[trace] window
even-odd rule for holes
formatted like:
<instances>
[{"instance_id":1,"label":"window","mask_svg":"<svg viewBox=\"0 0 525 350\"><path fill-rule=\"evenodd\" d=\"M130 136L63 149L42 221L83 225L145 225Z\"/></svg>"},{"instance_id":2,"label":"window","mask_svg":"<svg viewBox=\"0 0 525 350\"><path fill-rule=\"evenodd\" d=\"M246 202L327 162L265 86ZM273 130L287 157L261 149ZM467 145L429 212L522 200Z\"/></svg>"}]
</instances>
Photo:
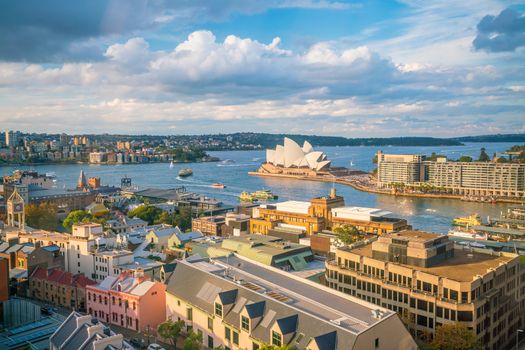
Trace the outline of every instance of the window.
<instances>
[{"instance_id":1,"label":"window","mask_svg":"<svg viewBox=\"0 0 525 350\"><path fill-rule=\"evenodd\" d=\"M218 303L215 303L215 314L220 317L222 317L222 310L223 312L222 304Z\"/></svg>"},{"instance_id":2,"label":"window","mask_svg":"<svg viewBox=\"0 0 525 350\"><path fill-rule=\"evenodd\" d=\"M214 349L214 340L212 336L208 335L208 340L207 344L208 348L212 349L213 347Z\"/></svg>"},{"instance_id":3,"label":"window","mask_svg":"<svg viewBox=\"0 0 525 350\"><path fill-rule=\"evenodd\" d=\"M190 321L192 321L192 308L189 308L188 306L187 311L187 319Z\"/></svg>"},{"instance_id":4,"label":"window","mask_svg":"<svg viewBox=\"0 0 525 350\"><path fill-rule=\"evenodd\" d=\"M213 331L213 319L210 317L208 317L208 329L212 331Z\"/></svg>"},{"instance_id":5,"label":"window","mask_svg":"<svg viewBox=\"0 0 525 350\"><path fill-rule=\"evenodd\" d=\"M230 328L226 327L225 328L225 339L227 340L231 340L231 332Z\"/></svg>"},{"instance_id":6,"label":"window","mask_svg":"<svg viewBox=\"0 0 525 350\"><path fill-rule=\"evenodd\" d=\"M272 345L273 345L278 347L282 345L282 338L281 334L277 333L276 331L272 331Z\"/></svg>"},{"instance_id":7,"label":"window","mask_svg":"<svg viewBox=\"0 0 525 350\"><path fill-rule=\"evenodd\" d=\"M245 331L249 331L250 329L250 325L249 318L245 316L242 316L241 319L241 329Z\"/></svg>"},{"instance_id":8,"label":"window","mask_svg":"<svg viewBox=\"0 0 525 350\"><path fill-rule=\"evenodd\" d=\"M252 344L252 350L259 350L259 344L254 342Z\"/></svg>"},{"instance_id":9,"label":"window","mask_svg":"<svg viewBox=\"0 0 525 350\"><path fill-rule=\"evenodd\" d=\"M375 338L375 348L378 348L379 346L379 338Z\"/></svg>"},{"instance_id":10,"label":"window","mask_svg":"<svg viewBox=\"0 0 525 350\"><path fill-rule=\"evenodd\" d=\"M239 333L235 331L231 332L233 333L233 342L235 345L239 345Z\"/></svg>"}]
</instances>

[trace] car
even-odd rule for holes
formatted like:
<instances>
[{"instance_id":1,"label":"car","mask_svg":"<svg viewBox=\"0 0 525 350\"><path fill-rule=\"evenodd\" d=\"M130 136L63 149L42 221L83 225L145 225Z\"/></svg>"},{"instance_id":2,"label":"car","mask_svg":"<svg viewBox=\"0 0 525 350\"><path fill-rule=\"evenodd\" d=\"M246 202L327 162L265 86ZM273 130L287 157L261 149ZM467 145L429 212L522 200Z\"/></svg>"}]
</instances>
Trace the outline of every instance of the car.
<instances>
[{"instance_id":1,"label":"car","mask_svg":"<svg viewBox=\"0 0 525 350\"><path fill-rule=\"evenodd\" d=\"M159 344L153 343L148 346L147 350L167 350L165 349L161 346Z\"/></svg>"},{"instance_id":2,"label":"car","mask_svg":"<svg viewBox=\"0 0 525 350\"><path fill-rule=\"evenodd\" d=\"M131 338L130 340L130 344L134 346L135 348L140 349L144 348L144 344L145 345L143 340L136 338Z\"/></svg>"},{"instance_id":3,"label":"car","mask_svg":"<svg viewBox=\"0 0 525 350\"><path fill-rule=\"evenodd\" d=\"M53 308L49 307L41 307L41 314L44 315L49 316L53 314Z\"/></svg>"}]
</instances>

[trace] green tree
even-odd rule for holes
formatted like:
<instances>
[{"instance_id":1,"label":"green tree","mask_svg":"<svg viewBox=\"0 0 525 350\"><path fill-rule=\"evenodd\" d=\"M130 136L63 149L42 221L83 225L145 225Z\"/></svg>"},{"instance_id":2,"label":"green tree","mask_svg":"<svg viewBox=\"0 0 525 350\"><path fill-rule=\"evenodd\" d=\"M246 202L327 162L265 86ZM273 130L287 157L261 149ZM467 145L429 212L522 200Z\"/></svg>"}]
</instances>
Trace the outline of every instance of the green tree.
<instances>
[{"instance_id":1,"label":"green tree","mask_svg":"<svg viewBox=\"0 0 525 350\"><path fill-rule=\"evenodd\" d=\"M57 216L55 207L46 203L42 203L38 205L30 204L25 207L25 217L26 223L29 227L51 231L56 230L59 223Z\"/></svg>"},{"instance_id":2,"label":"green tree","mask_svg":"<svg viewBox=\"0 0 525 350\"><path fill-rule=\"evenodd\" d=\"M360 233L358 229L354 226L352 225L344 225L337 227L334 231L338 236L338 238L343 244L348 245L360 240Z\"/></svg>"},{"instance_id":3,"label":"green tree","mask_svg":"<svg viewBox=\"0 0 525 350\"><path fill-rule=\"evenodd\" d=\"M480 153L478 160L481 162L486 162L490 160L490 158L486 152L486 150L485 148L481 148Z\"/></svg>"},{"instance_id":4,"label":"green tree","mask_svg":"<svg viewBox=\"0 0 525 350\"><path fill-rule=\"evenodd\" d=\"M481 350L482 348L481 343L473 332L467 328L467 326L462 323L457 322L455 323L448 323L437 327L435 336L431 346L433 346L440 350Z\"/></svg>"},{"instance_id":5,"label":"green tree","mask_svg":"<svg viewBox=\"0 0 525 350\"><path fill-rule=\"evenodd\" d=\"M460 162L472 162L472 157L465 155L461 156L458 160Z\"/></svg>"},{"instance_id":6,"label":"green tree","mask_svg":"<svg viewBox=\"0 0 525 350\"><path fill-rule=\"evenodd\" d=\"M79 223L86 223L91 222L95 219L94 218L91 214L84 210L74 210L76 211L71 211L63 222L63 227L70 231L72 230L72 226Z\"/></svg>"},{"instance_id":7,"label":"green tree","mask_svg":"<svg viewBox=\"0 0 525 350\"><path fill-rule=\"evenodd\" d=\"M161 209L153 206L147 205L142 205L137 208L129 212L128 215L130 217L137 217L143 220L148 222L149 226L157 222L163 212Z\"/></svg>"},{"instance_id":8,"label":"green tree","mask_svg":"<svg viewBox=\"0 0 525 350\"><path fill-rule=\"evenodd\" d=\"M170 341L173 346L176 346L177 340L185 324L182 320L174 322L170 318L168 320L158 325L157 330L158 334L164 339Z\"/></svg>"},{"instance_id":9,"label":"green tree","mask_svg":"<svg viewBox=\"0 0 525 350\"><path fill-rule=\"evenodd\" d=\"M277 346L269 344L261 344L261 347L260 345L259 350L292 350L292 348L288 345L281 346Z\"/></svg>"},{"instance_id":10,"label":"green tree","mask_svg":"<svg viewBox=\"0 0 525 350\"><path fill-rule=\"evenodd\" d=\"M184 341L183 346L183 350L199 350L202 343L202 335L191 331L189 333Z\"/></svg>"}]
</instances>

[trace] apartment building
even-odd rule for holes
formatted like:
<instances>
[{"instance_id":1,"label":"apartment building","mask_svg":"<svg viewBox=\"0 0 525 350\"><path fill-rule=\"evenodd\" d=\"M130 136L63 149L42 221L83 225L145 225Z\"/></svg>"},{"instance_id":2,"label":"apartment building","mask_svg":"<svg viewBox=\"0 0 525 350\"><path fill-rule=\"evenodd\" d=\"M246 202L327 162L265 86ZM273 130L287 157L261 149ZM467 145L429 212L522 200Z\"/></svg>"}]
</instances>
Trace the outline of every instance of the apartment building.
<instances>
[{"instance_id":1,"label":"apartment building","mask_svg":"<svg viewBox=\"0 0 525 350\"><path fill-rule=\"evenodd\" d=\"M477 335L486 349L496 350L508 348L515 339L515 333L517 329L523 328L525 315L525 270L520 264L518 255L471 248L454 246L447 236L419 231L403 231L377 237L374 241L362 242L349 247L337 250L335 260L326 263L326 280L329 287L397 312L409 326L412 332L419 337L429 339L435 334L436 328L445 323L462 322Z\"/></svg>"},{"instance_id":2,"label":"apartment building","mask_svg":"<svg viewBox=\"0 0 525 350\"><path fill-rule=\"evenodd\" d=\"M377 176L379 185L394 183L416 183L424 180L424 170L422 162L422 155L398 154L385 154L381 151L377 151L377 157L378 171Z\"/></svg>"},{"instance_id":3,"label":"apartment building","mask_svg":"<svg viewBox=\"0 0 525 350\"><path fill-rule=\"evenodd\" d=\"M377 183L379 187L388 188L395 184L402 184L410 186L416 186L422 184L428 184L440 189L445 192L460 195L491 196L516 197L520 198L525 197L525 164L513 163L479 162L459 162L449 161L444 157L439 157L434 161L425 160L422 155L410 155L384 154L380 151L377 152L378 166Z\"/></svg>"},{"instance_id":4,"label":"apartment building","mask_svg":"<svg viewBox=\"0 0 525 350\"><path fill-rule=\"evenodd\" d=\"M166 301L169 318L183 320L188 328L202 335L204 345L210 348L222 346L226 349L257 349L263 344L312 350L359 349L417 349L416 344L396 314L391 311L344 294L303 278L235 256L227 258L217 258L212 261L196 260L179 262L168 282Z\"/></svg>"},{"instance_id":5,"label":"apartment building","mask_svg":"<svg viewBox=\"0 0 525 350\"><path fill-rule=\"evenodd\" d=\"M96 284L96 282L88 278L82 274L72 274L59 269L50 269L37 267L29 277L29 295L33 298L55 305L72 309L86 311L86 286Z\"/></svg>"},{"instance_id":6,"label":"apartment building","mask_svg":"<svg viewBox=\"0 0 525 350\"><path fill-rule=\"evenodd\" d=\"M356 226L360 231L369 233L380 234L397 231L409 228L406 220L390 217L390 212L378 209L345 206L344 198L338 195L333 187L329 196L314 197L310 202L302 201L289 201L273 204L265 204L253 209L253 217L250 221L250 233L268 234L270 231L280 227L295 230L310 235L328 229L333 229L343 225L349 225Z\"/></svg>"},{"instance_id":7,"label":"apartment building","mask_svg":"<svg viewBox=\"0 0 525 350\"><path fill-rule=\"evenodd\" d=\"M102 282L97 285L91 285L86 288L87 296L87 312L105 322L123 327L139 332L150 330L155 331L158 325L166 320L166 300L165 291L166 287L163 283L150 281L144 276L143 272L139 272L133 273L125 272L116 277L110 276L105 278Z\"/></svg>"}]
</instances>

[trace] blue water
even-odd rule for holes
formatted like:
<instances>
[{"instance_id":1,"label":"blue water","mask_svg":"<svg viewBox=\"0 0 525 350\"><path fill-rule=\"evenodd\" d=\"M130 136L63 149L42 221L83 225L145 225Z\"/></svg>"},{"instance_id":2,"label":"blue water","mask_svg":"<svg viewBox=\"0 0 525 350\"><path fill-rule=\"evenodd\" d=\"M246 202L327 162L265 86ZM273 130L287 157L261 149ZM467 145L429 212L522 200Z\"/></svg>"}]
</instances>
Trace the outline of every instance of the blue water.
<instances>
[{"instance_id":1,"label":"blue water","mask_svg":"<svg viewBox=\"0 0 525 350\"><path fill-rule=\"evenodd\" d=\"M270 189L279 196L279 200L307 200L313 197L327 194L333 185L329 183L301 181L289 179L265 178L247 175L247 172L256 170L265 157L265 151L223 151L209 153L223 160L234 160L233 164L214 163L176 164L172 170L167 163L116 165L93 165L81 164L59 165L44 165L28 167L18 166L0 167L0 175L6 175L17 169L32 169L42 173L55 172L57 176L57 188L71 188L75 186L80 170L84 170L88 176L99 176L103 184L119 186L121 177L127 176L132 178L133 184L143 188L149 187L168 188L184 186L189 190L211 197L219 199L228 204L238 204L237 197L241 191L253 191L263 188ZM450 223L453 217L478 213L483 217L499 215L507 206L506 204L470 203L456 200L398 197L361 192L347 186L335 184L338 194L345 196L346 205L382 208L393 212L395 216L406 218L415 228L433 232L446 233L450 227ZM470 143L463 146L442 147L381 147L385 153L416 153L429 155L434 152L448 156L455 159L463 155L478 157L480 148L484 145L490 157L495 152L502 152L511 147L513 143L492 143L485 145L477 143ZM350 161L354 164L353 168L368 171L373 169L372 158L379 148L375 145L362 147L330 147L318 148L326 153L334 166L350 167ZM189 166L193 169L194 175L183 180L177 176L179 170ZM224 189L215 189L208 187L215 182L221 182L228 186Z\"/></svg>"}]
</instances>

